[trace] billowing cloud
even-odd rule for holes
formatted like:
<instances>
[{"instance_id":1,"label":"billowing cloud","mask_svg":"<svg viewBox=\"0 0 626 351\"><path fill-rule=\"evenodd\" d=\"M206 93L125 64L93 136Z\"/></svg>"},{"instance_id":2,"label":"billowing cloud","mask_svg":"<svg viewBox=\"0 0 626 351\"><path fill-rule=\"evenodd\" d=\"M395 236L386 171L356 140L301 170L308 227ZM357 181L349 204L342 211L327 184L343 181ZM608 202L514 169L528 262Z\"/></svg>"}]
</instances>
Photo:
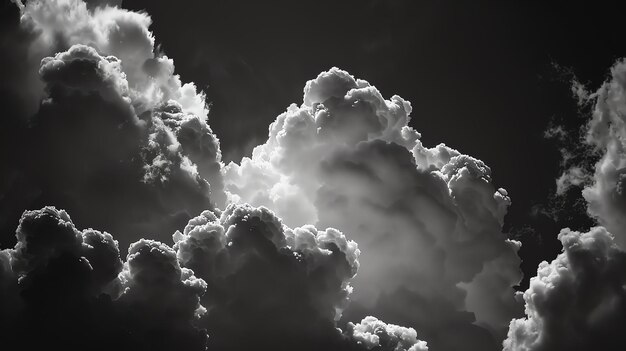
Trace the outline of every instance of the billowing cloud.
<instances>
[{"instance_id":1,"label":"billowing cloud","mask_svg":"<svg viewBox=\"0 0 626 351\"><path fill-rule=\"evenodd\" d=\"M530 287L523 295L526 305L526 318L511 321L507 339L504 343L504 350L586 350L590 349L619 350L624 348L620 326L625 324L626 251L626 237L625 226L626 202L622 192L622 185L626 156L624 140L626 133L624 114L626 107L625 79L626 75L626 63L620 60L611 68L611 77L594 93L588 93L579 83L574 82L573 90L583 107L590 107L590 117L583 129L583 140L569 141L561 152L566 170L557 181L557 194L562 195L572 186L581 187L583 196L586 201L588 214L600 225L585 232L563 229L558 236L563 246L563 252L549 263L544 261L539 265L536 277L531 278Z\"/></svg>"},{"instance_id":2,"label":"billowing cloud","mask_svg":"<svg viewBox=\"0 0 626 351\"><path fill-rule=\"evenodd\" d=\"M0 253L1 272L0 281L3 309L1 322L3 327L3 344L17 346L26 350L63 346L68 349L142 349L169 350L178 346L188 350L205 350L206 331L193 325L203 311L198 301L206 286L202 280L194 277L193 272L178 265L175 252L164 244L143 240L131 245L127 262L122 264L117 243L110 234L91 229L77 230L67 212L51 207L46 207L40 210L25 211L16 232L17 245ZM35 329L38 337L32 336Z\"/></svg>"},{"instance_id":3,"label":"billowing cloud","mask_svg":"<svg viewBox=\"0 0 626 351\"><path fill-rule=\"evenodd\" d=\"M336 321L346 306L351 291L350 280L357 272L359 251L355 242L347 240L342 233L334 229L318 230L310 225L293 229L286 226L270 211L263 207L257 208L246 205L230 205L223 213L207 211L192 219L183 231L173 234L178 258L184 267L189 267L207 282L208 289L202 301L208 312L204 318L204 324L210 332L209 348L223 350L239 350L253 347L279 349L311 349L348 347L349 341L336 328ZM243 339L237 335L247 335Z\"/></svg>"},{"instance_id":4,"label":"billowing cloud","mask_svg":"<svg viewBox=\"0 0 626 351\"><path fill-rule=\"evenodd\" d=\"M582 187L589 214L601 225L586 232L564 229L559 235L564 251L550 263L543 262L523 295L527 316L522 319L521 296L512 290L521 278L518 241L507 240L501 228L511 200L506 190L497 186L486 163L442 144L424 147L419 133L410 127L412 105L397 95L387 99L371 84L335 67L305 84L302 104L293 104L270 125L268 139L254 149L252 156L223 168L219 141L209 126L206 99L193 83L183 83L175 71L174 61L161 52L149 28L152 20L146 13L121 10L120 1L36 0L16 3L20 11L19 29L1 38L16 49L6 55L14 73L2 66L1 102L17 112L1 116L0 231L17 236L1 236L0 266L0 324L3 344L34 350L61 344L69 349L224 350L262 349L287 350L497 350L504 337L504 350L622 350L620 328L625 322L624 275L626 202L622 193L625 164L626 62L620 61L611 69L611 78L593 95L576 84L574 88L584 105L594 107L581 144L562 151L566 171L556 182L560 196L572 187ZM564 139L565 130L553 128L547 134Z\"/></svg>"},{"instance_id":5,"label":"billowing cloud","mask_svg":"<svg viewBox=\"0 0 626 351\"><path fill-rule=\"evenodd\" d=\"M38 73L39 84L24 84L23 94L43 98L40 107L30 116L6 116L7 140L2 141L17 152L7 158L12 173L2 174L2 190L7 194L1 198L4 230L14 226L22 210L48 205L54 205L67 208L81 225L103 228L117 234L124 247L142 237L167 238L193 216L205 209L224 203L219 142L207 124L207 110L204 94L198 91L193 83L183 83L174 72L174 62L159 51L148 27L152 21L147 14L128 11L101 3L90 6L79 0L56 0L52 1L28 1L22 9L21 26L30 36L26 46L31 70Z\"/></svg>"},{"instance_id":6,"label":"billowing cloud","mask_svg":"<svg viewBox=\"0 0 626 351\"><path fill-rule=\"evenodd\" d=\"M203 280L195 277L192 270L180 267L175 251L165 244L155 241L142 239L130 246L127 259L119 276L119 288L122 292L116 301L121 307L119 313L123 316L121 325L131 330L141 329L144 334L141 347L145 349L153 349L170 350L174 349L189 350L205 350L207 337L206 330L194 326L206 311L200 303L200 297L205 291L207 287Z\"/></svg>"},{"instance_id":7,"label":"billowing cloud","mask_svg":"<svg viewBox=\"0 0 626 351\"><path fill-rule=\"evenodd\" d=\"M529 288L524 294L527 318L513 320L504 347L505 351L522 350L587 350L591 349L620 350L624 348L622 327L626 321L626 294L624 290L626 283L626 253L615 243L612 235L604 227L596 227L585 233L563 229L559 235L564 251L550 263L542 262L539 266L537 276L531 279Z\"/></svg>"},{"instance_id":8,"label":"billowing cloud","mask_svg":"<svg viewBox=\"0 0 626 351\"><path fill-rule=\"evenodd\" d=\"M417 339L417 332L413 329L391 324L387 324L374 317L368 316L359 323L355 324L350 323L349 328L354 339L363 344L369 350L374 348L383 350L406 351L428 351L426 343Z\"/></svg>"},{"instance_id":9,"label":"billowing cloud","mask_svg":"<svg viewBox=\"0 0 626 351\"><path fill-rule=\"evenodd\" d=\"M356 244L334 229L320 231L309 225L293 229L286 226L269 210L245 205L231 205L222 213L207 210L191 220L183 231L174 233L174 248L158 241L142 239L130 245L125 263L120 258L118 243L110 234L92 229L78 230L67 212L50 207L24 212L16 232L17 242L14 248L0 251L0 304L3 308L0 320L3 332L2 341L4 345L20 345L21 349L31 350L61 346L69 350L93 349L150 350L246 350L253 346L283 350L302 349L418 351L428 350L426 342L419 340L414 329L385 323L371 316L356 324L349 323L344 331L337 328L337 321L351 294L350 279L357 273L359 251ZM30 333L44 325L35 338ZM189 267L197 268L198 275Z\"/></svg>"},{"instance_id":10,"label":"billowing cloud","mask_svg":"<svg viewBox=\"0 0 626 351\"><path fill-rule=\"evenodd\" d=\"M386 101L375 87L334 67L306 84L301 107L293 104L271 124L267 142L255 148L251 158L244 158L240 164L230 163L224 170L225 185L232 201L266 206L276 212L287 224L316 223L318 227L335 227L358 242L362 251L360 272L354 279L355 291L354 300L376 314L414 327L436 346L445 349L462 349L474 339L473 330L461 335L468 338L457 345L449 345L444 330L451 332L463 324L470 330L480 329L471 323L486 327L498 338L503 337L510 319L521 314L521 306L516 300L513 288L520 280L518 242L507 240L501 228L510 200L506 191L493 186L490 169L483 162L441 144L431 149L422 146L419 133L409 127L411 104L397 95ZM438 305L440 310L435 317L428 308ZM490 333L483 330L476 338L482 340ZM497 341L491 341L489 347L496 347Z\"/></svg>"},{"instance_id":11,"label":"billowing cloud","mask_svg":"<svg viewBox=\"0 0 626 351\"><path fill-rule=\"evenodd\" d=\"M156 115L139 118L133 111L126 78L116 57L102 57L92 47L75 45L65 52L43 59L40 73L47 87L47 98L36 115L31 118L32 127L26 133L34 140L26 154L33 181L44 192L41 197L52 203L67 205L86 223L102 226L121 233L125 244L137 239L136 235L166 235L175 229L175 214L196 213L209 206L209 184L198 174L196 166L182 153L182 148L176 137L176 130L169 127ZM137 233L132 234L128 227L133 224ZM168 231L159 231L158 224Z\"/></svg>"}]
</instances>

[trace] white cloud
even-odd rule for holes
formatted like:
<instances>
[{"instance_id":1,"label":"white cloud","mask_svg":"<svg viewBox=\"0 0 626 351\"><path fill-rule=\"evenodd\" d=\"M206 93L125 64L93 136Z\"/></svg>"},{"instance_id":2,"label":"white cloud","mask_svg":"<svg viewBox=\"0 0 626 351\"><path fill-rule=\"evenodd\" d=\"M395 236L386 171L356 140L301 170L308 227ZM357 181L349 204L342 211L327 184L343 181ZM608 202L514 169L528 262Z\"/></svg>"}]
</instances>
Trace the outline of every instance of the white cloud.
<instances>
[{"instance_id":1,"label":"white cloud","mask_svg":"<svg viewBox=\"0 0 626 351\"><path fill-rule=\"evenodd\" d=\"M450 309L473 312L481 325L489 327L495 334L503 334L511 317L521 314L521 307L514 297L513 287L521 278L517 253L519 243L506 240L501 228L510 200L505 190L495 188L490 177L490 169L482 162L443 145L430 149L421 145L419 133L409 127L411 104L397 95L386 101L375 87L334 67L306 84L302 106L293 104L271 124L267 141L255 148L251 158L244 158L240 164L231 163L224 168L225 185L232 201L266 206L276 212L287 224L314 223L322 227L336 227L358 242L362 250L360 271L354 280L356 301L372 308L381 294L406 288L421 299L443 299ZM437 329L420 311L405 317L422 326ZM505 312L497 310L506 305Z\"/></svg>"},{"instance_id":2,"label":"white cloud","mask_svg":"<svg viewBox=\"0 0 626 351\"><path fill-rule=\"evenodd\" d=\"M387 324L374 317L368 316L359 323L355 324L350 323L351 334L355 340L365 345L368 350L374 348L378 347L382 350L397 351L427 351L428 349L426 342L417 339L417 332L413 329L391 324Z\"/></svg>"},{"instance_id":3,"label":"white cloud","mask_svg":"<svg viewBox=\"0 0 626 351\"><path fill-rule=\"evenodd\" d=\"M524 294L527 318L517 319L511 321L508 337L504 344L504 351L563 350L587 350L592 349L619 350L624 348L622 327L626 321L626 295L624 291L626 284L626 252L617 246L612 235L604 227L596 227L585 233L563 229L559 235L564 251L550 263L544 261L539 265L536 277L531 278L530 286Z\"/></svg>"},{"instance_id":4,"label":"white cloud","mask_svg":"<svg viewBox=\"0 0 626 351\"><path fill-rule=\"evenodd\" d=\"M626 111L626 62L620 60L611 70L612 77L591 97L595 103L592 117L589 122L587 132L587 143L596 149L602 156L595 166L594 183L583 190L583 195L588 202L588 211L595 218L615 236L618 243L622 248L626 248L626 224L625 220L626 206L626 196L623 192L624 169L626 169L626 122L624 118Z\"/></svg>"}]
</instances>

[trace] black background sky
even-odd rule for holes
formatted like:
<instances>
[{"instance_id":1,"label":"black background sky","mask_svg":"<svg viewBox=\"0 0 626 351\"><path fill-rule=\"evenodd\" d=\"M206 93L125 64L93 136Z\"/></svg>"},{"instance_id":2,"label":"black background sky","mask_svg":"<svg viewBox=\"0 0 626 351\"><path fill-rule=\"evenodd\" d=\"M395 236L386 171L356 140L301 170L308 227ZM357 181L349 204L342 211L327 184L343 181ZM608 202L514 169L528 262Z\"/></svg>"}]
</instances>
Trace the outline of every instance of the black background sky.
<instances>
[{"instance_id":1,"label":"black background sky","mask_svg":"<svg viewBox=\"0 0 626 351\"><path fill-rule=\"evenodd\" d=\"M496 185L507 188L513 200L504 229L519 235L524 244L521 254L525 272L534 272L539 261L553 258L561 247L555 236L561 227L586 225L586 216L555 222L533 210L548 206L555 187L554 179L559 175L559 155L557 145L542 135L551 122L578 127L582 122L569 86L568 70L574 72L580 81L595 89L606 79L611 64L626 54L622 40L622 15L611 4L563 2L490 1L454 2L397 0L389 1L191 1L179 2L140 0L125 0L124 7L135 10L146 10L154 20L152 28L164 52L175 59L176 69L185 81L193 81L205 91L212 106L208 121L220 139L225 161L238 160L266 138L268 125L292 102L301 103L303 83L332 66L340 67L376 86L386 98L396 93L412 102L412 124L422 135L423 143L432 146L441 142L484 161L491 167Z\"/></svg>"}]
</instances>

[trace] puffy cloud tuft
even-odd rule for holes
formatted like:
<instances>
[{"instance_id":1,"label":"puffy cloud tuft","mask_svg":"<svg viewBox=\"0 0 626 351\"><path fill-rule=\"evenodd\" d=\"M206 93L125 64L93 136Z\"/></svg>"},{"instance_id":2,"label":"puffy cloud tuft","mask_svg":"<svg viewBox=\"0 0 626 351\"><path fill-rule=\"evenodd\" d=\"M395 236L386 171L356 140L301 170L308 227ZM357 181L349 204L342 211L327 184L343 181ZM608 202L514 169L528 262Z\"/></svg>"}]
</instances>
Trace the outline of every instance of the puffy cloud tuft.
<instances>
[{"instance_id":1,"label":"puffy cloud tuft","mask_svg":"<svg viewBox=\"0 0 626 351\"><path fill-rule=\"evenodd\" d=\"M74 255L90 272L91 278L99 290L116 277L122 265L119 255L118 243L108 233L90 229L82 231L77 230L66 211L49 206L39 210L25 212L16 231L17 243L11 253L11 270L21 277L28 277L29 273L46 267L51 260L55 260L64 255Z\"/></svg>"},{"instance_id":2,"label":"puffy cloud tuft","mask_svg":"<svg viewBox=\"0 0 626 351\"><path fill-rule=\"evenodd\" d=\"M197 278L192 270L180 267L175 251L165 244L155 241L142 239L130 246L127 259L119 276L121 294L116 302L125 307L122 313L128 320L123 321L130 324L131 329L147 330L145 337L144 347L151 349L165 349L180 348L186 350L205 350L207 336L205 330L195 327L199 319L206 311L200 303L200 297L206 290L206 283L201 279Z\"/></svg>"},{"instance_id":3,"label":"puffy cloud tuft","mask_svg":"<svg viewBox=\"0 0 626 351\"><path fill-rule=\"evenodd\" d=\"M355 324L350 323L350 328L353 338L364 345L369 350L374 348L382 350L399 351L427 351L428 349L426 342L417 339L417 332L412 328L407 328L391 324L387 324L374 317L368 316L359 323Z\"/></svg>"}]
</instances>

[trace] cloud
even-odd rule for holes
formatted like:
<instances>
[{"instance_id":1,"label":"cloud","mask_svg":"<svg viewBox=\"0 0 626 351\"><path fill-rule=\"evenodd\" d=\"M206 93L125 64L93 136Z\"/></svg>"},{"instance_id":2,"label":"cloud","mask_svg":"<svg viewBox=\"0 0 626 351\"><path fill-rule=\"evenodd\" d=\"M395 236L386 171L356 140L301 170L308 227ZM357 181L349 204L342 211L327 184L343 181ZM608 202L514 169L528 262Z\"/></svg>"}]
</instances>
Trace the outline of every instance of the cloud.
<instances>
[{"instance_id":1,"label":"cloud","mask_svg":"<svg viewBox=\"0 0 626 351\"><path fill-rule=\"evenodd\" d=\"M587 204L587 211L590 216L614 235L616 242L624 248L626 244L626 236L624 218L626 211L626 202L622 193L622 182L626 157L624 139L626 128L623 113L626 108L624 85L626 74L626 62L620 60L611 68L610 77L601 87L594 92L590 91L575 79L572 83L572 90L586 119L585 124L577 131L573 131L574 138L566 138L565 134L559 137L564 145L561 148L563 172L557 180L557 195L565 195L570 188L582 189L582 194Z\"/></svg>"},{"instance_id":2,"label":"cloud","mask_svg":"<svg viewBox=\"0 0 626 351\"><path fill-rule=\"evenodd\" d=\"M206 290L206 283L201 279L195 277L192 270L180 267L175 251L165 244L155 241L143 239L130 245L128 256L123 269L119 276L121 294L116 302L123 307L121 324L131 330L137 330L144 333L141 348L167 350L175 349L190 350L205 350L207 337L206 331L195 326L198 320L206 311L200 303L200 297Z\"/></svg>"},{"instance_id":3,"label":"cloud","mask_svg":"<svg viewBox=\"0 0 626 351\"><path fill-rule=\"evenodd\" d=\"M221 211L230 193L225 193L219 141L208 125L205 97L192 83L183 84L174 69L174 62L156 48L149 15L120 9L117 1L58 0L18 2L21 17L16 30L24 39L11 59L24 65L15 74L25 85L1 87L21 97L14 105L23 105L19 113L3 118L3 145L15 150L1 160L10 166L2 175L0 206L4 230L24 209L53 205L22 213L15 238L1 238L14 247L0 252L0 300L3 343L29 350L61 344L68 349L188 350L260 348L361 350L365 348L422 350L427 348L411 329L388 325L384 334L373 325L357 324L360 335L372 334L366 346L350 331L337 328L353 290L350 282L359 268L357 244L332 227L321 231L304 221L290 229L267 208L233 204ZM395 130L376 122L378 112L370 111L370 126L352 131L344 122L336 121L330 110L325 112L326 139L355 142L370 132L401 139ZM378 106L391 124L405 123L407 104L397 97L396 107ZM305 210L315 209L310 199L294 198L292 204ZM188 222L183 232L176 232L174 249L160 241ZM320 98L321 87L310 86L309 101ZM80 230L76 227L101 227L115 234L121 245L109 233L92 229ZM337 110L351 110L338 99ZM35 328L40 331L37 338L28 337ZM119 257L130 243L125 261ZM373 88L357 94L377 94ZM380 336L377 347L373 335Z\"/></svg>"},{"instance_id":4,"label":"cloud","mask_svg":"<svg viewBox=\"0 0 626 351\"><path fill-rule=\"evenodd\" d=\"M14 345L26 350L62 345L68 349L133 349L168 350L178 347L188 350L205 350L206 331L193 325L203 311L199 300L207 285L202 280L194 277L193 272L178 265L175 252L165 244L147 240L142 240L132 245L126 262L122 264L117 243L110 234L91 229L77 230L67 212L46 206L40 210L25 211L16 232L17 242L14 248L0 251L0 283L3 311L0 321L3 328L3 345Z\"/></svg>"},{"instance_id":5,"label":"cloud","mask_svg":"<svg viewBox=\"0 0 626 351\"><path fill-rule=\"evenodd\" d=\"M626 203L622 188L624 169L626 158L624 139L626 135L626 127L623 113L626 108L625 90L626 62L620 60L611 70L611 79L605 83L597 92L590 97L595 104L592 115L587 126L586 141L595 151L601 155L599 160L595 165L595 172L593 176L593 184L584 188L583 195L588 203L588 212L613 234L621 247L626 249L626 237L624 217L626 210Z\"/></svg>"},{"instance_id":6,"label":"cloud","mask_svg":"<svg viewBox=\"0 0 626 351\"><path fill-rule=\"evenodd\" d=\"M118 245L111 235L91 229L80 231L76 229L67 212L51 207L46 207L40 210L24 212L16 231L17 243L11 254L11 264L13 272L19 277L24 278L37 269L46 267L50 261L64 254L71 254L81 259L93 276L93 283L99 283L96 287L100 289L108 282L114 279L121 268Z\"/></svg>"},{"instance_id":7,"label":"cloud","mask_svg":"<svg viewBox=\"0 0 626 351\"><path fill-rule=\"evenodd\" d=\"M178 258L184 267L189 267L207 282L208 290L201 301L208 311L203 321L210 334L209 349L232 350L246 349L252 347L280 349L309 349L349 347L349 341L336 328L336 321L346 306L351 292L350 279L357 273L359 251L356 244L334 229L319 230L310 225L293 229L286 226L271 211L262 207L256 208L249 205L230 205L223 213L207 211L192 219L182 232L174 233L174 240Z\"/></svg>"},{"instance_id":8,"label":"cloud","mask_svg":"<svg viewBox=\"0 0 626 351\"><path fill-rule=\"evenodd\" d=\"M243 205L231 205L223 212L207 210L191 220L183 231L174 233L175 247L153 240L143 239L131 244L125 261L121 261L117 242L110 234L92 229L78 230L67 212L51 207L24 212L16 232L17 242L14 248L0 251L0 306L4 307L0 320L3 331L3 345L18 345L26 351L61 345L69 350L89 349L104 350L114 348L124 350L243 350L253 346L283 350L317 350L321 348L335 350L428 350L425 342L418 339L414 329L385 323L371 316L356 324L349 323L344 331L337 328L337 320L346 306L351 291L350 280L357 273L359 251L356 244L334 229L318 230L310 225L293 229L286 227L270 210ZM37 331L37 337L32 337L33 330L45 326ZM197 274L189 267L197 267Z\"/></svg>"},{"instance_id":9,"label":"cloud","mask_svg":"<svg viewBox=\"0 0 626 351\"><path fill-rule=\"evenodd\" d=\"M218 139L207 124L207 110L204 93L198 91L193 83L183 83L174 72L174 62L159 51L148 27L152 22L148 15L105 5L90 6L79 0L56 0L52 1L28 1L21 10L21 29L29 35L25 45L28 59L25 65L38 74L39 84L25 83L21 93L43 99L33 115L17 116L9 115L3 119L7 133L3 144L15 151L6 158L8 172L2 173L2 190L7 194L0 199L4 230L13 227L23 210L48 205L64 207L74 214L80 225L98 227L116 233L124 246L142 237L166 238L195 214L225 202L221 174L221 153ZM24 145L20 140L30 141Z\"/></svg>"},{"instance_id":10,"label":"cloud","mask_svg":"<svg viewBox=\"0 0 626 351\"><path fill-rule=\"evenodd\" d=\"M268 140L254 149L251 158L244 158L239 164L231 163L224 168L225 185L232 201L269 207L288 224L317 223L317 227L335 227L359 243L361 268L354 280L355 289L354 300L367 311L416 328L428 341L440 339L442 349L455 349L471 342L473 332L467 332L468 341L455 346L444 346L446 339L441 332L467 325L468 330L475 330L473 323L486 327L496 338L503 338L510 318L521 315L521 305L516 301L513 287L521 278L517 253L520 243L508 240L502 232L503 219L510 201L506 190L493 187L490 169L483 162L441 144L433 148L423 147L418 132L409 127L411 104L397 95L386 101L375 87L334 67L306 84L302 106L293 104L270 125ZM433 318L427 306L435 304L450 312Z\"/></svg>"},{"instance_id":11,"label":"cloud","mask_svg":"<svg viewBox=\"0 0 626 351\"><path fill-rule=\"evenodd\" d=\"M0 316L0 327L3 330L7 330L9 325L12 323L16 315L16 310L19 303L17 281L10 262L11 260L11 254L10 250L0 250L0 308L3 312Z\"/></svg>"},{"instance_id":12,"label":"cloud","mask_svg":"<svg viewBox=\"0 0 626 351\"><path fill-rule=\"evenodd\" d=\"M45 57L57 51L66 49L76 44L82 44L95 48L98 52L117 57L121 62L130 87L130 96L139 115L171 99L180 103L186 112L195 114L206 120L208 111L204 99L204 94L197 92L194 83L182 83L178 75L174 75L174 62L155 48L155 40L149 28L152 20L146 13L135 12L100 4L92 8L86 3L80 0L64 0L42 1L28 1L22 11L22 22L39 35L32 43L30 48L31 54L40 57Z\"/></svg>"},{"instance_id":13,"label":"cloud","mask_svg":"<svg viewBox=\"0 0 626 351\"><path fill-rule=\"evenodd\" d=\"M612 235L604 227L594 227L589 232L581 233L564 228L558 236L563 245L563 252L550 263L543 262L539 265L537 277L531 278L530 287L524 294L527 318L516 319L511 322L507 340L504 343L504 350L586 350L590 349L617 350L623 349L621 326L625 324L626 308L624 289L626 281L626 253L615 243Z\"/></svg>"},{"instance_id":14,"label":"cloud","mask_svg":"<svg viewBox=\"0 0 626 351\"><path fill-rule=\"evenodd\" d=\"M314 223L317 219L317 211L314 206L315 194L319 185L315 178L321 159L343 143L354 144L367 138L369 134L404 144L412 144L415 135L403 136L394 126L407 122L411 108L409 103L396 96L390 101L384 101L376 89L364 81L355 79L345 72L333 67L329 72L322 72L316 80L308 82L305 88L304 104L300 107L293 104L270 125L268 140L254 149L252 158L244 158L240 164L230 163L224 171L228 189L233 199L257 205L265 205L272 209L290 225L298 225L302 223ZM321 99L330 99L325 104L321 104ZM324 87L329 91L320 91ZM351 94L344 99L346 93Z\"/></svg>"},{"instance_id":15,"label":"cloud","mask_svg":"<svg viewBox=\"0 0 626 351\"><path fill-rule=\"evenodd\" d=\"M562 149L564 172L557 181L557 194L562 196L571 185L583 188L582 194L587 206L587 213L600 225L585 231L573 231L568 228L562 229L558 237L563 246L563 252L549 263L544 261L539 265L536 277L531 278L530 286L524 294L526 318L515 319L511 322L507 338L504 343L504 350L586 350L590 349L619 350L623 348L620 326L624 324L625 309L624 290L626 275L624 271L626 236L624 229L624 217L626 206L622 192L622 181L626 156L624 149L624 139L626 128L624 123L626 63L622 59L611 68L611 77L594 93L589 93L579 82L573 82L573 91L578 98L580 106L590 108L590 115L582 129L583 139L571 141Z\"/></svg>"},{"instance_id":16,"label":"cloud","mask_svg":"<svg viewBox=\"0 0 626 351\"><path fill-rule=\"evenodd\" d=\"M407 351L424 351L428 350L426 343L417 339L417 332L412 328L407 328L391 324L387 324L374 317L368 316L359 323L350 325L354 339L366 346L367 349L379 348L382 350Z\"/></svg>"},{"instance_id":17,"label":"cloud","mask_svg":"<svg viewBox=\"0 0 626 351\"><path fill-rule=\"evenodd\" d=\"M30 173L34 183L43 191L42 197L48 203L67 205L86 223L102 226L121 235L125 244L137 239L137 235L156 235L163 238L177 227L175 214L195 213L209 206L209 184L198 173L195 165L185 156L173 130L155 115L141 120L134 112L124 74L117 58L100 56L92 47L75 45L65 52L43 59L40 73L47 87L47 96L37 114L31 118L32 126L26 134L35 139L24 158L30 162L24 166Z\"/></svg>"}]
</instances>

